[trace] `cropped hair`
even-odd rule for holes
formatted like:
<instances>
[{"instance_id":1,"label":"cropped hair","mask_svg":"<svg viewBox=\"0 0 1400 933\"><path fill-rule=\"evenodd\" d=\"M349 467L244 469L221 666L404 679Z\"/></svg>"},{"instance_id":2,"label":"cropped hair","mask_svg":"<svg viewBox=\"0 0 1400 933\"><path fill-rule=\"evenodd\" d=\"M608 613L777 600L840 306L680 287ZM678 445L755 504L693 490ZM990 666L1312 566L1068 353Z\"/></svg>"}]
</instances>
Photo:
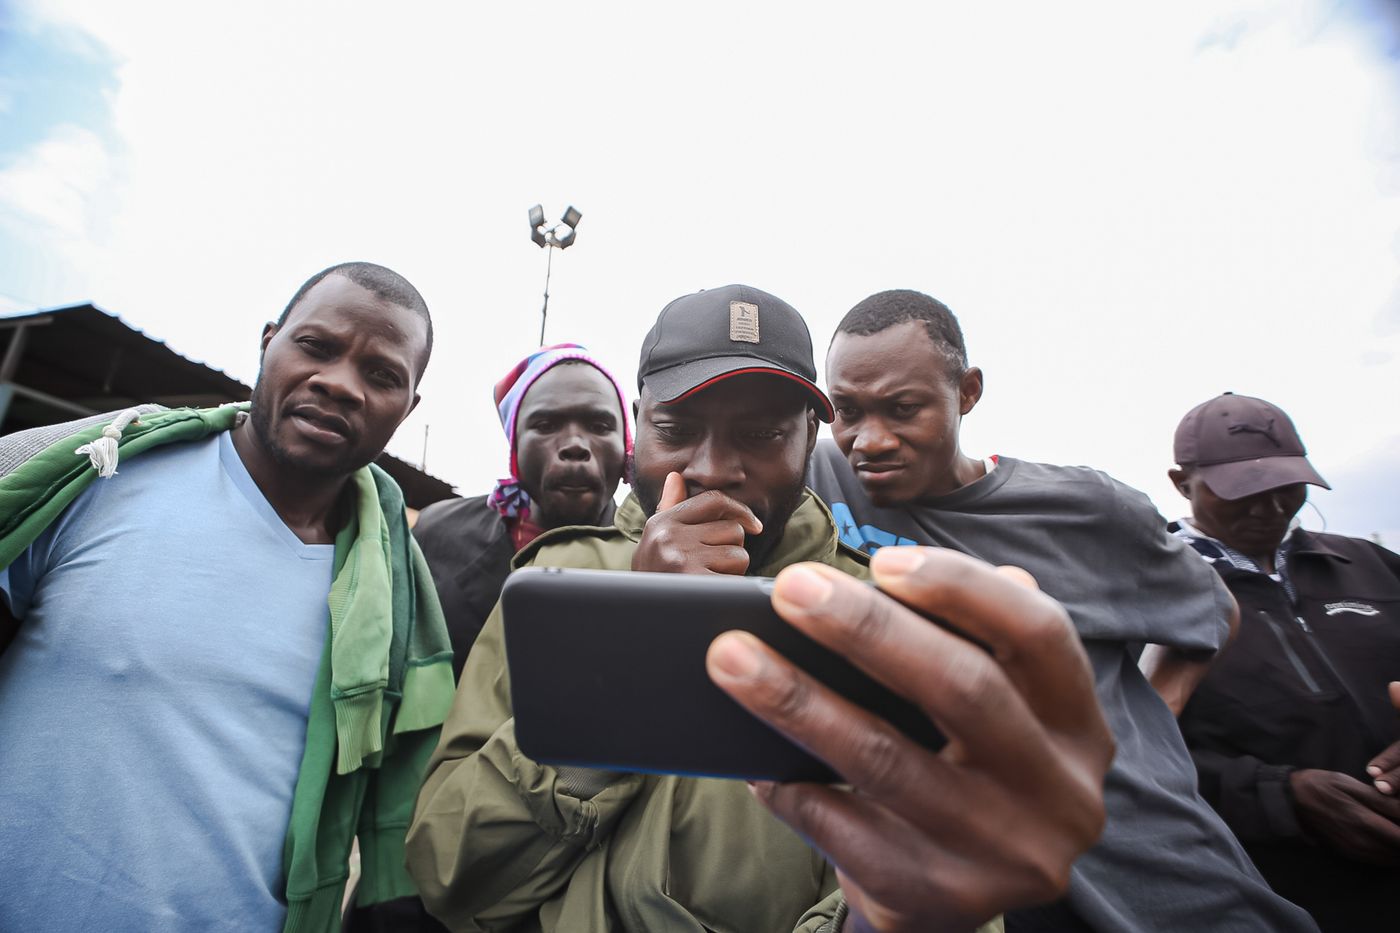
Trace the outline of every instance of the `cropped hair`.
<instances>
[{"instance_id":1,"label":"cropped hair","mask_svg":"<svg viewBox=\"0 0 1400 933\"><path fill-rule=\"evenodd\" d=\"M869 336L909 321L921 321L935 348L950 362L950 375L957 379L967 369L968 361L963 335L956 317L946 305L928 295L907 288L879 292L860 301L844 316L837 328L837 332L860 336Z\"/></svg>"},{"instance_id":2,"label":"cropped hair","mask_svg":"<svg viewBox=\"0 0 1400 933\"><path fill-rule=\"evenodd\" d=\"M425 367L433 345L433 324L426 302L416 288L401 275L386 267L368 262L356 261L334 265L315 274L301 286L283 311L276 323L279 328L283 326L289 315L309 291L329 275L338 275L346 278L385 301L412 311L422 317L426 325L427 339L423 357Z\"/></svg>"}]
</instances>

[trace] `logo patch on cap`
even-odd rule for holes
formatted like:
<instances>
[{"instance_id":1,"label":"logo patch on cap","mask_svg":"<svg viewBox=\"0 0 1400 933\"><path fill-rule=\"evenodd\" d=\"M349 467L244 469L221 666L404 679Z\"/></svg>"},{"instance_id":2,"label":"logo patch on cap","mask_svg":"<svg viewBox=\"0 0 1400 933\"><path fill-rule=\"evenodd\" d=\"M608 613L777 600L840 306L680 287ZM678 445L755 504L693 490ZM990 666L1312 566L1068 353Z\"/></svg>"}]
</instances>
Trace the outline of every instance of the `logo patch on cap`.
<instances>
[{"instance_id":1,"label":"logo patch on cap","mask_svg":"<svg viewBox=\"0 0 1400 933\"><path fill-rule=\"evenodd\" d=\"M758 315L759 309L756 304L740 301L730 301L730 341L737 341L760 344L759 320Z\"/></svg>"}]
</instances>

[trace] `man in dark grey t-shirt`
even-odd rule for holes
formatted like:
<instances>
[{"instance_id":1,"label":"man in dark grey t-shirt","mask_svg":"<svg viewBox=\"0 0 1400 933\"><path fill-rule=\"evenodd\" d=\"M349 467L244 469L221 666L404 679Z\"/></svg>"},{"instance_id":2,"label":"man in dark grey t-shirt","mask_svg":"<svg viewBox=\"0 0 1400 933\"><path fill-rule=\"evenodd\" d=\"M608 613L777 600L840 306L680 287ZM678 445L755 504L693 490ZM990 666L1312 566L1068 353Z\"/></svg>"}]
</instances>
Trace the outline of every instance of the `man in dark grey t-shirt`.
<instances>
[{"instance_id":1,"label":"man in dark grey t-shirt","mask_svg":"<svg viewBox=\"0 0 1400 933\"><path fill-rule=\"evenodd\" d=\"M1007 915L1008 933L1030 930L1104 930L1283 931L1316 929L1306 914L1271 892L1227 827L1197 793L1195 771L1165 697L1179 708L1228 634L1236 611L1232 598L1194 554L1166 533L1165 522L1144 495L1095 470L993 458L981 461L961 453L959 425L982 395L982 373L968 365L960 327L946 306L916 291L881 292L855 306L839 326L827 358L828 388L837 413L832 427L837 443L819 443L811 462L809 484L831 505L845 542L870 553L884 545L921 544L949 547L996 564L1020 565L1069 611L1094 667L1097 692L1119 747L1104 790L1109 819L1100 843L1077 861L1067 899L1053 906ZM1154 683L1138 669L1136 646L1157 645Z\"/></svg>"}]
</instances>

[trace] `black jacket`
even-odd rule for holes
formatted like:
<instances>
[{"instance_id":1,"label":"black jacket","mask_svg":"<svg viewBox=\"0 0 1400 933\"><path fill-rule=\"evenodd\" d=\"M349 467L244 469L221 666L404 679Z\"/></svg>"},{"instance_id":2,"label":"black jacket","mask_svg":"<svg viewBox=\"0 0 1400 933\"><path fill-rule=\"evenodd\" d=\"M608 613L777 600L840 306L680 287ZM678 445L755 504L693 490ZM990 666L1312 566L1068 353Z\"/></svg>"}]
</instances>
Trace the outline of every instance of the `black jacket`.
<instances>
[{"instance_id":1,"label":"black jacket","mask_svg":"<svg viewBox=\"0 0 1400 933\"><path fill-rule=\"evenodd\" d=\"M1295 529L1286 571L1298 599L1264 574L1241 570L1222 559L1212 563L1240 605L1241 625L1237 639L1222 651L1180 717L1180 726L1197 765L1201 792L1237 834L1264 875L1279 893L1313 912L1323 930L1346 925L1357 930L1394 907L1400 872L1354 862L1310 842L1299 827L1288 788L1288 775L1297 768L1339 771L1369 784L1365 766L1371 758L1400 737L1400 716L1388 700L1387 683L1400 679L1400 556L1365 540L1309 532Z\"/></svg>"},{"instance_id":2,"label":"black jacket","mask_svg":"<svg viewBox=\"0 0 1400 933\"><path fill-rule=\"evenodd\" d=\"M487 495L435 503L422 511L412 531L428 563L444 613L454 652L454 672L459 679L468 652L498 599L515 552L505 521L487 503ZM609 500L601 524L611 525L615 511L615 505Z\"/></svg>"}]
</instances>

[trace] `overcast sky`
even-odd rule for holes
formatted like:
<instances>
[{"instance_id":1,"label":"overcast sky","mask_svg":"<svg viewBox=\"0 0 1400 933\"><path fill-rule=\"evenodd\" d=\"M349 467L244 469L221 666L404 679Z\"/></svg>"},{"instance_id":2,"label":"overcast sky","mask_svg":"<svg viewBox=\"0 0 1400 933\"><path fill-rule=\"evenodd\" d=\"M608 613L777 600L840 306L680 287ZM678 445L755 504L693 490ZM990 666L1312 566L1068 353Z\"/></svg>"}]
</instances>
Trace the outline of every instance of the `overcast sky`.
<instances>
[{"instance_id":1,"label":"overcast sky","mask_svg":"<svg viewBox=\"0 0 1400 933\"><path fill-rule=\"evenodd\" d=\"M403 272L427 297L439 336L419 407L390 447L416 463L429 425L428 469L470 494L487 491L507 462L489 387L537 341L545 255L528 240L526 210L538 201L556 218L570 202L584 212L576 246L555 257L548 339L583 341L633 385L639 342L663 304L681 293L741 281L783 296L805 314L820 354L842 313L872 291L907 286L944 299L962 319L972 360L986 371L986 396L963 426L966 451L1096 466L1147 492L1170 517L1185 506L1165 480L1175 423L1193 405L1227 389L1268 398L1292 413L1319 469L1338 489L1313 496L1330 530L1400 539L1400 40L1395 2L868 4L659 4L132 3L0 0L0 312L90 300L186 354L253 382L259 332L311 272L348 258L378 261Z\"/></svg>"}]
</instances>

